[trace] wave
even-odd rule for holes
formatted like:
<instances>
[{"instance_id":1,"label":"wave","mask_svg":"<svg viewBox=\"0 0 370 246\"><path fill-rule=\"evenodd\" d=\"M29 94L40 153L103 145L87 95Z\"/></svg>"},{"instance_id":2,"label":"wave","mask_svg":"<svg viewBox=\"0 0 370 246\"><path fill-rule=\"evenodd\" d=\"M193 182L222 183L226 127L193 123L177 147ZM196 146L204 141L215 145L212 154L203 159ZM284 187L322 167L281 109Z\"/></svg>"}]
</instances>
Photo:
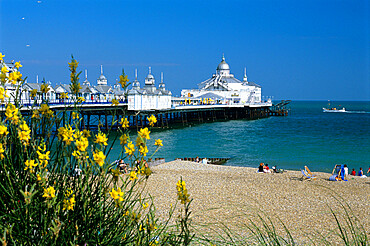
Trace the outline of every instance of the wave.
<instances>
[{"instance_id":1,"label":"wave","mask_svg":"<svg viewBox=\"0 0 370 246\"><path fill-rule=\"evenodd\" d=\"M345 111L345 113L350 113L365 114L369 114L370 112L368 111Z\"/></svg>"}]
</instances>

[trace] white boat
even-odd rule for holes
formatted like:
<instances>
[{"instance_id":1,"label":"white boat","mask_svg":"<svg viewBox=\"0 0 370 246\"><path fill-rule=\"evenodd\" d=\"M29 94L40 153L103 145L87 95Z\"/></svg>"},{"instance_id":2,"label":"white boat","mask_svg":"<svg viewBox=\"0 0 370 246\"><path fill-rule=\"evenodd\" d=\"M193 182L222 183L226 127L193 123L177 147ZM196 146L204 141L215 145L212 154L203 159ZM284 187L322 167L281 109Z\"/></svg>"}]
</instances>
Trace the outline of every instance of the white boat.
<instances>
[{"instance_id":1,"label":"white boat","mask_svg":"<svg viewBox=\"0 0 370 246\"><path fill-rule=\"evenodd\" d=\"M336 108L323 108L323 112L346 112L345 108L343 107L342 109Z\"/></svg>"}]
</instances>

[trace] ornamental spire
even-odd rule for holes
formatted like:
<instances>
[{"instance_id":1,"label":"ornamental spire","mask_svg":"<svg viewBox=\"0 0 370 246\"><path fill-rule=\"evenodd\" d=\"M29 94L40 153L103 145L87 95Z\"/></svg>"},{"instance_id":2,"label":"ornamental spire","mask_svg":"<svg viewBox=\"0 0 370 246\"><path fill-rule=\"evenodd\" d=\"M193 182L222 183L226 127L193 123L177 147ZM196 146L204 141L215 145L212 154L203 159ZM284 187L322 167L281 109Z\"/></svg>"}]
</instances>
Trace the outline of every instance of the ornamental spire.
<instances>
[{"instance_id":1,"label":"ornamental spire","mask_svg":"<svg viewBox=\"0 0 370 246\"><path fill-rule=\"evenodd\" d=\"M101 75L103 75L103 66L101 64Z\"/></svg>"},{"instance_id":2,"label":"ornamental spire","mask_svg":"<svg viewBox=\"0 0 370 246\"><path fill-rule=\"evenodd\" d=\"M135 69L135 80L137 80L137 69Z\"/></svg>"}]
</instances>

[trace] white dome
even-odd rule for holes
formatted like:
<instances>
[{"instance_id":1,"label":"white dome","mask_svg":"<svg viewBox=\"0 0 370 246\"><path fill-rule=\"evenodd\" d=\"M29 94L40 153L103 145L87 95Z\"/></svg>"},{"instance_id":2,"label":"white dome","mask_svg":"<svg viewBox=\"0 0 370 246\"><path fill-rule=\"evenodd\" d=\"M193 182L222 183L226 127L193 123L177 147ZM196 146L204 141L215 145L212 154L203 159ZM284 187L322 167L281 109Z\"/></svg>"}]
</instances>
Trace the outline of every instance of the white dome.
<instances>
[{"instance_id":1,"label":"white dome","mask_svg":"<svg viewBox=\"0 0 370 246\"><path fill-rule=\"evenodd\" d=\"M228 64L226 62L224 57L223 55L222 60L219 64L216 70L216 73L221 75L224 76L228 76L230 72L230 68Z\"/></svg>"},{"instance_id":2,"label":"white dome","mask_svg":"<svg viewBox=\"0 0 370 246\"><path fill-rule=\"evenodd\" d=\"M223 61L218 65L217 70L230 70L230 68L228 64L224 61Z\"/></svg>"},{"instance_id":3,"label":"white dome","mask_svg":"<svg viewBox=\"0 0 370 246\"><path fill-rule=\"evenodd\" d=\"M99 78L99 80L106 80L106 78L102 73Z\"/></svg>"},{"instance_id":4,"label":"white dome","mask_svg":"<svg viewBox=\"0 0 370 246\"><path fill-rule=\"evenodd\" d=\"M230 68L228 64L226 62L224 57L223 55L222 60L219 65L218 64L217 70L230 70Z\"/></svg>"},{"instance_id":5,"label":"white dome","mask_svg":"<svg viewBox=\"0 0 370 246\"><path fill-rule=\"evenodd\" d=\"M148 74L147 79L154 79L154 76L152 74Z\"/></svg>"}]
</instances>

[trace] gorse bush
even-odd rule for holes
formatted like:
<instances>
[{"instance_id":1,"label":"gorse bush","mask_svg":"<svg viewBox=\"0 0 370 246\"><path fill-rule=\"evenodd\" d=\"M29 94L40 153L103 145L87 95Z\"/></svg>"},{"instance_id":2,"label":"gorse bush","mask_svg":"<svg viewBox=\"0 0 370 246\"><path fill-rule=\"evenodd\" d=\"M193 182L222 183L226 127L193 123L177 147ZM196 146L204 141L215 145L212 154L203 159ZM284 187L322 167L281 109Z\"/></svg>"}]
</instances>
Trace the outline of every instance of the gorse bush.
<instances>
[{"instance_id":1,"label":"gorse bush","mask_svg":"<svg viewBox=\"0 0 370 246\"><path fill-rule=\"evenodd\" d=\"M178 221L178 230L166 227L167 223L159 223L151 199L142 196L146 180L151 174L150 168L145 164L148 152L148 144L154 144L157 151L162 145L162 140L158 139L151 142L149 128L144 128L139 131L135 141L130 139L128 119L120 114L121 120L113 122L112 125L119 123L120 141L122 152L114 159L124 159L130 163L131 169L128 174L122 174L115 164L106 162L111 147L107 144L109 132L104 133L100 129L95 133L82 128L80 107L84 100L79 94L81 87L79 81L78 63L73 57L69 64L72 96L62 92L60 99L71 99L74 104L56 115L50 108L46 99L46 94L50 89L44 81L40 91L31 91L31 98L41 94L41 104L36 100L25 113L21 114L23 107L20 103L22 85L24 81L19 70L22 65L16 61L14 68L9 68L3 61L3 56L0 52L1 72L0 100L5 111L1 116L0 130L0 239L4 245L147 245L166 244L170 245L189 244L192 238L188 226L189 207L190 203L185 184L178 186L178 195L184 206L184 215ZM127 77L123 71L118 80L125 91L129 84ZM148 120L152 127L157 120L152 115ZM112 99L112 106L118 105L118 100ZM15 93L8 93L7 88L13 88Z\"/></svg>"}]
</instances>

